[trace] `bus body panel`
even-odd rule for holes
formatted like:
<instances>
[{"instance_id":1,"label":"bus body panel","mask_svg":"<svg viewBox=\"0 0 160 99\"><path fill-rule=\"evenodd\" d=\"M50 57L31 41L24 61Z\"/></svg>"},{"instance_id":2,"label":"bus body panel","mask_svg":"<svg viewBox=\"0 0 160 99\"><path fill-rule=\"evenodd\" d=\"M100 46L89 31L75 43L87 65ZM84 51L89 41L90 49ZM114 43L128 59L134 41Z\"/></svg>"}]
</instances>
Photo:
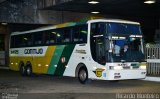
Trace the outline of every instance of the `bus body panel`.
<instances>
[{"instance_id":1,"label":"bus body panel","mask_svg":"<svg viewBox=\"0 0 160 99\"><path fill-rule=\"evenodd\" d=\"M19 63L22 62L25 64L28 62L30 62L32 66L32 71L35 73L47 73L48 67L51 60L51 56L52 57L56 47L54 46L50 46L48 47L39 47L19 48L10 49L10 62L11 66L10 64L10 69L13 70L19 71ZM41 54L42 55L36 54L36 55L32 52L28 51L31 49L41 49L39 48L44 49L46 50L43 50L43 55ZM15 51L19 51L18 52L17 54L11 54L11 53Z\"/></svg>"},{"instance_id":2,"label":"bus body panel","mask_svg":"<svg viewBox=\"0 0 160 99\"><path fill-rule=\"evenodd\" d=\"M73 50L75 46L75 44L71 44L73 45L62 45L56 46L40 47L35 47L23 48L11 49L10 52L17 51L21 53L16 55L10 54L10 69L12 70L19 71L19 63L22 62L25 64L28 62L30 62L32 66L32 69L33 73L46 74L50 74L63 75L65 68L66 64L67 65ZM45 49L45 50L42 54L42 55L37 54L35 55L32 51L32 54L25 52L27 48L27 50L34 49L39 49L37 48ZM63 61L64 58L64 63ZM26 54L28 55L25 55Z\"/></svg>"}]
</instances>

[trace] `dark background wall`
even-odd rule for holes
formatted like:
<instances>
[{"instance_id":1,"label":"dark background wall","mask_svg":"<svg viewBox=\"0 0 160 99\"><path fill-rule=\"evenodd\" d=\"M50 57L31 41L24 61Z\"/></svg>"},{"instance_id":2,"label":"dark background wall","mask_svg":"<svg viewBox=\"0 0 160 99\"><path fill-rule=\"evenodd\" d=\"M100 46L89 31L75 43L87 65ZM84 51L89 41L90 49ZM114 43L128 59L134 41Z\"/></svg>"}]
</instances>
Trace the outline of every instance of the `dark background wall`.
<instances>
[{"instance_id":1,"label":"dark background wall","mask_svg":"<svg viewBox=\"0 0 160 99\"><path fill-rule=\"evenodd\" d=\"M144 35L146 43L150 42L154 42L155 31L160 30L160 0L156 0L156 4L148 5L144 4L142 0L98 0L102 2L96 5L92 5L88 4L88 0L0 0L0 23L4 22L8 24L4 25L0 25L0 38L4 38L2 42L4 42L0 47L5 50L6 62L7 64L9 61L7 57L9 56L9 36L11 32L20 31L24 31L37 28L44 26L58 24L68 22L75 22L77 21L89 19L97 17L102 18L111 18L122 19L140 22L141 24L142 31ZM101 14L91 14L90 12L94 10L99 10Z\"/></svg>"}]
</instances>

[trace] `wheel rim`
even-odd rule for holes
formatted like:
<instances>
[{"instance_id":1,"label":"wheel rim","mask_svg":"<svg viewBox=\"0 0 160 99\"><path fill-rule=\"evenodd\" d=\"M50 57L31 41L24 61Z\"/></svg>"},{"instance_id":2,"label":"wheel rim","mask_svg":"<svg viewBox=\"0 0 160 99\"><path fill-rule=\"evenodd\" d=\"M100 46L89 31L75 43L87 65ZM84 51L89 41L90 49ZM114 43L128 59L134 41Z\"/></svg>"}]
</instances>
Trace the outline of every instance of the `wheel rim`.
<instances>
[{"instance_id":1,"label":"wheel rim","mask_svg":"<svg viewBox=\"0 0 160 99\"><path fill-rule=\"evenodd\" d=\"M79 74L79 77L81 81L85 81L87 77L87 74L85 70L81 70Z\"/></svg>"},{"instance_id":2,"label":"wheel rim","mask_svg":"<svg viewBox=\"0 0 160 99\"><path fill-rule=\"evenodd\" d=\"M27 69L27 74L30 75L31 74L31 70L29 66Z\"/></svg>"}]
</instances>

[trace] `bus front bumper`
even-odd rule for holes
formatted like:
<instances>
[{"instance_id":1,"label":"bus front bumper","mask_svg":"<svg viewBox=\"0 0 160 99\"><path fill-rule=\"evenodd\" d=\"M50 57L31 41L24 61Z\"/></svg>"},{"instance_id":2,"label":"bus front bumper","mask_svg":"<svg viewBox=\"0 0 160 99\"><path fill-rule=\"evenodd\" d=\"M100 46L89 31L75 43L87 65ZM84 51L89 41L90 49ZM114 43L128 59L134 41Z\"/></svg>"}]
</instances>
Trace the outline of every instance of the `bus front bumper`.
<instances>
[{"instance_id":1,"label":"bus front bumper","mask_svg":"<svg viewBox=\"0 0 160 99\"><path fill-rule=\"evenodd\" d=\"M144 79L146 76L146 70L140 69L136 70L138 69L134 70L110 70L106 71L106 75L108 76L104 77L107 79L105 80L120 80L135 79Z\"/></svg>"}]
</instances>

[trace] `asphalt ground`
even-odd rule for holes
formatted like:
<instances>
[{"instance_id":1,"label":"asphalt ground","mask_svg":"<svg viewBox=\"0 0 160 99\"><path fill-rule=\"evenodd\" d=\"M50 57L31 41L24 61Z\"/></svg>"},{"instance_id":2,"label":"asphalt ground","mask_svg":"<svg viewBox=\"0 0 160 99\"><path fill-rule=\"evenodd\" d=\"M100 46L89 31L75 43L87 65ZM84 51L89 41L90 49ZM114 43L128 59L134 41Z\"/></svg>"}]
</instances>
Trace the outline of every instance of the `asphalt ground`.
<instances>
[{"instance_id":1,"label":"asphalt ground","mask_svg":"<svg viewBox=\"0 0 160 99\"><path fill-rule=\"evenodd\" d=\"M96 80L91 81L88 83L84 85L79 83L78 79L77 78L67 77L60 77L48 75L35 75L31 77L23 77L17 72L8 70L0 69L0 99L160 99L160 84L159 82L155 82L140 80L125 80L117 82L113 82Z\"/></svg>"}]
</instances>

